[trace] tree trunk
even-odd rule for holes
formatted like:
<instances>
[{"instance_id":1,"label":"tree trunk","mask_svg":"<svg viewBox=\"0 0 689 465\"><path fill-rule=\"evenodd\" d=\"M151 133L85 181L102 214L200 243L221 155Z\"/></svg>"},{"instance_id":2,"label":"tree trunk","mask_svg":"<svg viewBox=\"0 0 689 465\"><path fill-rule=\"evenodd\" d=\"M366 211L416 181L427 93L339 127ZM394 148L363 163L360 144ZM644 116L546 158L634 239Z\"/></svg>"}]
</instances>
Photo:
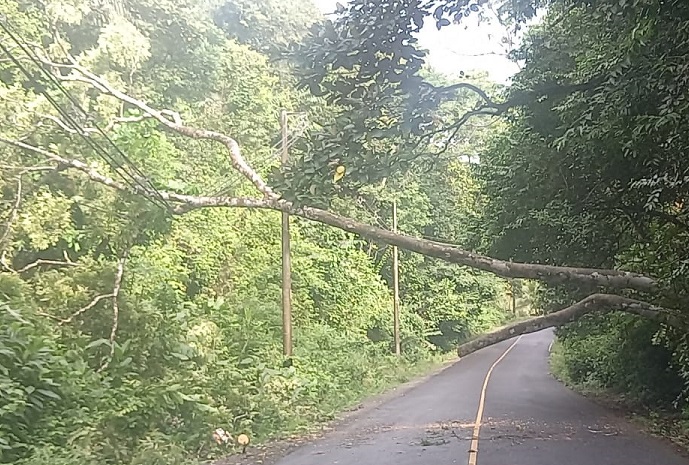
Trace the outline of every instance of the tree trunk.
<instances>
[{"instance_id":1,"label":"tree trunk","mask_svg":"<svg viewBox=\"0 0 689 465\"><path fill-rule=\"evenodd\" d=\"M569 282L573 282L586 286L602 286L619 289L627 288L648 291L655 289L655 279L641 275L622 271L564 267L503 261L467 251L455 246L395 233L359 222L350 218L346 218L327 211L310 207L297 208L288 203L281 203L270 208L286 209L296 215L333 226L346 231L358 234L364 237L393 245L428 256L439 258L449 262L456 263L489 272L505 278L517 278L532 279L555 284Z\"/></svg>"},{"instance_id":2,"label":"tree trunk","mask_svg":"<svg viewBox=\"0 0 689 465\"><path fill-rule=\"evenodd\" d=\"M143 179L139 186L127 186L101 174L89 165L77 160L68 160L52 152L20 141L0 139L4 142L40 154L57 163L75 168L83 172L91 179L119 190L177 203L174 211L179 214L196 208L215 207L239 207L271 209L327 224L361 236L429 256L490 272L505 278L527 278L552 283L573 282L583 286L601 286L619 289L628 288L646 291L655 288L655 281L651 278L631 273L609 270L574 268L507 262L472 253L451 245L398 234L312 207L298 207L286 200L279 200L278 195L245 160L235 139L225 134L184 125L178 113L167 110L156 110L144 102L122 92L102 77L95 74L82 66L72 57L68 55L69 63L52 62L46 57L38 57L44 65L54 70L61 70L55 75L64 81L84 83L104 94L131 105L157 121L168 130L193 139L216 141L227 149L230 162L234 168L255 186L263 195L264 199L245 199L184 195L152 189L152 184ZM547 91L576 91L590 88L596 82L588 82L583 84ZM498 105L486 100L486 104L495 110L504 111L506 104ZM508 102L508 106L520 104L518 99ZM462 84L461 87L470 88L471 84Z\"/></svg>"},{"instance_id":3,"label":"tree trunk","mask_svg":"<svg viewBox=\"0 0 689 465\"><path fill-rule=\"evenodd\" d=\"M585 286L651 291L655 289L656 283L653 278L633 273L613 270L565 267L504 261L473 253L452 245L404 235L370 225L324 210L308 206L299 207L288 201L271 198L262 199L200 196L179 194L171 192L157 191L156 196L165 201L177 203L174 213L181 214L195 209L215 207L236 207L275 210L329 225L364 237L368 239L385 243L428 256L486 271L505 278L518 278L531 279L556 284L570 282ZM21 142L0 138L0 141L40 154L60 165L74 168L86 174L91 180L121 191L152 197L152 193L144 187L136 186L128 186L98 172L94 168L79 160L65 158L47 150Z\"/></svg>"},{"instance_id":4,"label":"tree trunk","mask_svg":"<svg viewBox=\"0 0 689 465\"><path fill-rule=\"evenodd\" d=\"M678 327L684 326L686 322L668 309L657 307L645 302L620 296L607 294L594 294L564 309L546 315L515 323L486 334L478 336L474 339L460 345L457 350L458 356L462 357L486 347L520 335L536 332L546 328L560 326L573 321L587 314L595 312L604 313L615 311L620 311L638 315L650 319Z\"/></svg>"}]
</instances>

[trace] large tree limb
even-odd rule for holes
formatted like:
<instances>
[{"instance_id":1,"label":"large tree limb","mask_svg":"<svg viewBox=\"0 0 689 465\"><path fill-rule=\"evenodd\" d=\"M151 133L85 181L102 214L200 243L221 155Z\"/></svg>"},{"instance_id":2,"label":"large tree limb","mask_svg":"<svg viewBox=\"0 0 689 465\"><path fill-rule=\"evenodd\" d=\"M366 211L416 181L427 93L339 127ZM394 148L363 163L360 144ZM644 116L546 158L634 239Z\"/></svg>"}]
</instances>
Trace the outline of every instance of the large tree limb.
<instances>
[{"instance_id":1,"label":"large tree limb","mask_svg":"<svg viewBox=\"0 0 689 465\"><path fill-rule=\"evenodd\" d=\"M655 279L625 271L551 266L547 265L508 262L473 253L451 245L392 232L388 230L370 225L317 208L304 206L297 206L285 200L186 195L162 191L160 193L162 199L177 203L174 212L180 214L194 209L214 207L237 207L274 210L279 211L329 225L371 239L429 256L493 273L501 277L532 279L552 283L573 282L590 286L604 286L614 288L628 288L646 291L653 290L655 286ZM47 150L24 143L0 138L0 142L4 142L42 155L54 162L80 171L92 180L123 192L148 195L143 189L128 186L100 173L94 168L76 159L67 159Z\"/></svg>"},{"instance_id":2,"label":"large tree limb","mask_svg":"<svg viewBox=\"0 0 689 465\"><path fill-rule=\"evenodd\" d=\"M372 239L425 255L464 265L493 273L504 278L519 278L532 279L552 283L576 282L580 284L618 288L631 288L641 290L652 290L655 286L655 281L651 278L633 273L611 270L563 267L535 264L507 262L467 251L455 246L396 233L369 225L323 210L310 207L290 207L286 209L283 206L280 210L312 220L327 224Z\"/></svg>"},{"instance_id":3,"label":"large tree limb","mask_svg":"<svg viewBox=\"0 0 689 465\"><path fill-rule=\"evenodd\" d=\"M547 328L560 326L578 319L587 314L596 312L600 314L619 311L637 315L674 326L682 326L687 322L670 310L655 306L646 302L620 296L608 294L593 294L578 302L561 310L546 315L515 323L486 334L479 336L474 339L460 345L457 351L460 357L464 356L484 348L523 334L533 333Z\"/></svg>"},{"instance_id":4,"label":"large tree limb","mask_svg":"<svg viewBox=\"0 0 689 465\"><path fill-rule=\"evenodd\" d=\"M104 94L109 95L140 110L154 119L169 130L191 138L211 140L222 144L227 148L232 166L245 177L267 198L278 198L272 189L246 161L242 155L239 145L233 137L217 132L185 125L177 113L167 110L157 110L142 101L124 93L112 85L106 80L83 67L72 57L67 57L72 64L56 63L37 53L42 62L56 70L65 69L70 70L70 74L55 73L59 80L85 83L95 88Z\"/></svg>"}]
</instances>

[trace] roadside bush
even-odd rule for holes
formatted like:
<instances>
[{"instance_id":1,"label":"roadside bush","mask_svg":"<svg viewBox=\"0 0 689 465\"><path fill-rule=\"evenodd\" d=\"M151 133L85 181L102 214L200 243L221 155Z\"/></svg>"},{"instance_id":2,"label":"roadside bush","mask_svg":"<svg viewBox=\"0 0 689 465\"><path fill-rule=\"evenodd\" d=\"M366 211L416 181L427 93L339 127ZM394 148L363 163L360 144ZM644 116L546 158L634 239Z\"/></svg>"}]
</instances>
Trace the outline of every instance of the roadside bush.
<instances>
[{"instance_id":1,"label":"roadside bush","mask_svg":"<svg viewBox=\"0 0 689 465\"><path fill-rule=\"evenodd\" d=\"M626 395L630 400L654 406L669 406L679 399L682 392L682 381L673 362L673 349L662 344L658 336L664 330L659 324L633 316L615 313L608 315L592 315L560 328L557 333L563 363L558 364L560 374L565 380L575 384L595 389L608 389Z\"/></svg>"}]
</instances>

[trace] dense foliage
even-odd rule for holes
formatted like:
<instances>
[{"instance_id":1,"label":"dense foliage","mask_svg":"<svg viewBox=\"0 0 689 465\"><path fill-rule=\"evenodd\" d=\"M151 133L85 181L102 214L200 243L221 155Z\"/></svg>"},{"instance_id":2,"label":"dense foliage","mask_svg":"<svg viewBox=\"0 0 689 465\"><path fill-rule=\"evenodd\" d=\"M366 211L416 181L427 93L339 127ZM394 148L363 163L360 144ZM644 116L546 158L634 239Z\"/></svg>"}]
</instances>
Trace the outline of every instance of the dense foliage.
<instances>
[{"instance_id":1,"label":"dense foliage","mask_svg":"<svg viewBox=\"0 0 689 465\"><path fill-rule=\"evenodd\" d=\"M0 254L0 461L28 464L117 463L178 463L221 455L235 444L217 445L212 432L221 427L233 435L248 433L255 442L314 424L357 399L416 373L455 342L505 320L504 280L409 254L402 257L402 359L391 356L392 323L389 248L322 226L294 219L292 225L295 357L287 361L282 357L280 306L280 216L272 211L202 210L174 219L157 204L89 182L78 174L47 164L36 154L3 144L0 148ZM311 24L322 21L304 1L155 2L140 0L118 2L0 0L0 11L12 34L56 52L65 49L116 86L149 103L176 109L187 123L232 134L238 139L247 158L264 175L276 166L280 108L308 112L314 132L350 111L299 89L290 63L272 61L286 42L299 40ZM251 188L232 172L222 147L161 132L130 108L72 81L64 84L66 95L3 33L1 43L20 58L19 64L0 55L0 136L67 153L120 180L139 184L143 174L153 187L175 191L241 193ZM454 145L440 161L417 152L412 175L390 176L387 187L374 186L355 195L365 204L345 201L338 208L360 218L390 224L391 200L398 200L402 231L464 242L485 205L469 169L455 159L462 148ZM85 127L95 124L108 129L108 140L94 130L85 138L66 125L51 103L53 99ZM294 146L294 158L302 161L306 147ZM467 101L442 110L457 113ZM442 177L427 168L439 162ZM122 116L135 122L110 124Z\"/></svg>"},{"instance_id":2,"label":"dense foliage","mask_svg":"<svg viewBox=\"0 0 689 465\"><path fill-rule=\"evenodd\" d=\"M254 187L236 173L223 145L162 130L130 100L114 97L91 79L74 80L68 55L135 99L176 111L186 124L232 135L249 162L286 201L321 207L390 230L393 202L398 208L401 233L456 244L505 260L634 271L658 278L658 289L621 293L672 308L682 322L688 272L687 152L689 8L683 0L496 1L505 24L516 29L545 5L545 15L512 56L524 65L509 88L499 88L476 74L457 85L426 69L415 35L425 22L440 28L487 11L484 0L352 0L334 21L324 21L309 2L226 0L155 2L149 0L73 1L0 0L1 19L0 154L0 463L175 463L221 455L234 444L218 445L211 436L216 427L259 440L312 425L365 394L402 379L469 336L505 321L511 294L548 313L605 288L509 282L430 257L401 253L402 358L392 357L391 246L302 219L292 218L295 357L285 361L280 347L280 215L264 210L201 209L173 219L157 189L175 193L249 195ZM559 330L564 372L570 381L618 389L644 401L689 412L689 338L681 325L672 327L626 314L590 315ZM289 133L290 163L278 165L281 109L308 123ZM46 150L85 162L81 173L45 159ZM88 181L88 165L132 189L109 189L115 180ZM478 155L478 167L463 163Z\"/></svg>"},{"instance_id":3,"label":"dense foliage","mask_svg":"<svg viewBox=\"0 0 689 465\"><path fill-rule=\"evenodd\" d=\"M687 2L623 1L572 2L552 1L543 22L530 30L523 46L513 54L526 62L509 92L514 94L546 85L581 85L581 91L554 98L538 100L510 112L508 125L483 154L481 176L489 202L485 224L494 240L489 251L503 258L578 266L617 267L651 273L662 281L656 300L681 312L686 308L689 213L685 202L687 194L687 124L689 13ZM573 381L618 390L633 398L689 412L689 373L686 332L624 314L585 319L560 331L566 377ZM589 288L550 288L542 297L543 304L552 311L591 292Z\"/></svg>"}]
</instances>

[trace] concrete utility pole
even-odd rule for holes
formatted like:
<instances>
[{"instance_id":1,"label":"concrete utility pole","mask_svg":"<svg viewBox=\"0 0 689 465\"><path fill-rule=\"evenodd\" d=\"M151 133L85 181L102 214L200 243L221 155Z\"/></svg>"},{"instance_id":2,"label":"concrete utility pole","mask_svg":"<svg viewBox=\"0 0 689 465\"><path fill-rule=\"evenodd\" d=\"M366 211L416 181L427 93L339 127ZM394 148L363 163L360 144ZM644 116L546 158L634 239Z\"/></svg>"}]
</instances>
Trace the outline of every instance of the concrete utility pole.
<instances>
[{"instance_id":1,"label":"concrete utility pole","mask_svg":"<svg viewBox=\"0 0 689 465\"><path fill-rule=\"evenodd\" d=\"M282 212L281 223L282 265L282 312L283 334L283 354L287 357L291 357L293 352L292 335L291 277L290 237L289 216L287 212ZM288 159L288 114L286 110L282 110L280 115L281 137L282 152L281 157L281 161L283 165L287 163Z\"/></svg>"},{"instance_id":2,"label":"concrete utility pole","mask_svg":"<svg viewBox=\"0 0 689 465\"><path fill-rule=\"evenodd\" d=\"M398 247L393 245L393 286L394 300L393 304L394 324L394 334L395 354L400 357L401 354L400 325L399 293L399 266ZM393 232L397 233L397 203L395 199L393 202Z\"/></svg>"}]
</instances>

